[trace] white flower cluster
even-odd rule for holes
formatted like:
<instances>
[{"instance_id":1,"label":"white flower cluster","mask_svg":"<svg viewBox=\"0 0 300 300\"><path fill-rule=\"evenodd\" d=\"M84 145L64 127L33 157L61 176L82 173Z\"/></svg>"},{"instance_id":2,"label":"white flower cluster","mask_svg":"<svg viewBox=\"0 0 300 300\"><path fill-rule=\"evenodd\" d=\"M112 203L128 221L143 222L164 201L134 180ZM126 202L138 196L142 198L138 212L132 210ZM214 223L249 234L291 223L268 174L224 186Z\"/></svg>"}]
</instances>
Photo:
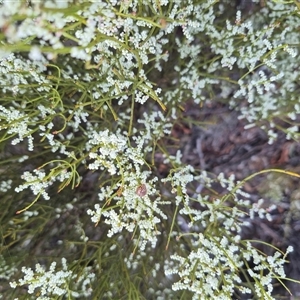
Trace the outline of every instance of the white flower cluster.
<instances>
[{"instance_id":1,"label":"white flower cluster","mask_svg":"<svg viewBox=\"0 0 300 300\"><path fill-rule=\"evenodd\" d=\"M133 148L128 145L128 138L120 133L113 134L106 130L98 133L94 132L90 137L87 147L91 161L87 167L92 170L106 170L112 175L120 177L120 180L113 186L104 186L100 188L99 197L101 204L96 204L94 210L89 209L87 213L92 216L92 221L98 224L102 216L105 223L110 225L110 229L108 233L109 237L126 229L128 232L133 232L138 228L139 237L136 241L141 251L145 248L147 242L151 243L153 247L156 245L157 237L160 233L155 225L161 222L161 218L165 219L167 218L160 208L160 199L155 188L156 177L151 178L151 172L142 169L146 166L141 148ZM110 206L110 201L114 201L114 205Z\"/></svg>"},{"instance_id":2,"label":"white flower cluster","mask_svg":"<svg viewBox=\"0 0 300 300\"><path fill-rule=\"evenodd\" d=\"M233 237L229 239L225 236L221 237L199 234L198 238L194 238L193 249L186 258L177 254L170 256L171 260L166 262L165 267L165 272L167 276L178 275L180 279L172 286L172 290L187 290L193 293L192 299L201 299L205 300L212 297L218 299L230 300L237 291L243 294L250 295L253 293L258 299L277 299L272 297L271 293L273 289L273 279L277 276L281 278L285 278L284 266L286 255L292 251L292 247L288 248L284 256L279 252L275 252L273 256L266 256L262 254L248 242L245 248L241 251L243 247L240 242L239 238ZM245 268L252 259L255 266L253 270L247 267L248 274L255 282L255 291L251 290L250 286L242 284L241 275L236 271Z\"/></svg>"},{"instance_id":3,"label":"white flower cluster","mask_svg":"<svg viewBox=\"0 0 300 300\"><path fill-rule=\"evenodd\" d=\"M168 261L165 266L165 272L167 276L175 274L179 275L180 280L172 285L173 290L188 290L193 292L193 299L202 299L204 300L212 297L219 299L231 299L231 297L237 284L241 283L241 280L236 272L243 264L240 260L238 251L240 250L238 246L228 241L226 237L212 237L208 238L200 234L197 240L193 245L195 250L191 251L188 257L183 257L177 254L175 254L170 257L172 261ZM224 274L222 270L226 270L229 271ZM175 261L175 265L170 262ZM219 267L221 263L223 267Z\"/></svg>"},{"instance_id":4,"label":"white flower cluster","mask_svg":"<svg viewBox=\"0 0 300 300\"><path fill-rule=\"evenodd\" d=\"M201 43L194 43L198 40L197 36L207 32L207 28L215 28L213 24L215 19L214 9L213 7L215 3L213 0L195 3L195 1L187 1L183 8L180 2L173 6L169 16L175 20L166 26L166 32L171 33L177 27L181 27L185 39L180 39L178 36L175 40L176 46L176 51L178 51L180 59L178 64L176 64L173 68L177 75L172 83L178 88L167 90L164 94L166 101L173 104L177 103L181 103L191 96L197 104L208 99L204 95L205 89L209 86L220 84L220 80L211 76L206 76L206 71L199 66L205 45Z\"/></svg>"},{"instance_id":5,"label":"white flower cluster","mask_svg":"<svg viewBox=\"0 0 300 300\"><path fill-rule=\"evenodd\" d=\"M143 125L143 129L141 130L134 129L133 132L134 134L133 139L137 144L138 149L143 150L144 153L150 152L153 150L151 146L153 139L158 140L163 137L171 134L172 122L175 118L175 116L169 117L164 116L161 111L155 111L151 112L143 113L143 118L137 120L138 123Z\"/></svg>"},{"instance_id":6,"label":"white flower cluster","mask_svg":"<svg viewBox=\"0 0 300 300\"><path fill-rule=\"evenodd\" d=\"M41 194L45 200L49 200L50 198L49 194L48 194L47 190L53 183L57 181L62 183L65 182L70 182L74 175L73 173L68 171L64 168L66 166L59 166L51 170L49 174L46 174L44 170L40 169L35 169L32 173L28 171L25 171L22 176L22 178L25 182L14 189L18 193L25 189L30 188L33 193L36 197L37 200Z\"/></svg>"},{"instance_id":7,"label":"white flower cluster","mask_svg":"<svg viewBox=\"0 0 300 300\"><path fill-rule=\"evenodd\" d=\"M29 7L25 1L16 0L12 6L10 1L4 0L0 12L1 19L0 26L5 26L6 28L5 33L8 43L16 43L23 39L30 37L35 36L41 39L41 44L44 45L48 43L55 49L63 48L63 44L59 40L60 33L57 29L61 29L66 25L68 20L64 18L63 14L59 12L48 12L41 9L41 3L37 2L33 2ZM25 18L18 24L11 22L10 17L21 12ZM58 4L62 2L67 6L68 1L56 1L56 5L53 3L52 5L48 6L52 1L45 1L44 6L49 8L51 7L63 8ZM52 22L53 27L48 25Z\"/></svg>"},{"instance_id":8,"label":"white flower cluster","mask_svg":"<svg viewBox=\"0 0 300 300\"><path fill-rule=\"evenodd\" d=\"M18 57L12 53L10 54L6 54L2 57L0 57L1 90L4 93L13 92L14 95L28 93L27 85L34 84L36 91L41 92L49 92L51 88L50 87L50 81L43 74L46 70L45 62L33 61L26 59Z\"/></svg>"},{"instance_id":9,"label":"white flower cluster","mask_svg":"<svg viewBox=\"0 0 300 300\"><path fill-rule=\"evenodd\" d=\"M298 22L293 5L269 2L264 8L246 18L238 10L234 24L228 20L220 25L216 19L218 6L221 12L223 4L213 5L208 1L197 5L193 3L181 10L178 18L181 22L186 39L176 39L176 48L182 60L173 68L179 76L172 82L179 88L167 90L164 94L167 102L181 102L189 95L193 96L194 101L199 103L208 99L206 95L214 87L223 90L216 97L227 99L229 95L234 94L233 98L228 100L233 107L238 107L241 118L245 118L251 124L259 123L263 120L270 122L275 117L280 117L284 114L294 114L298 103L295 91L299 89L297 81L299 58L297 47L299 43L299 35L295 34ZM285 130L288 138L295 138L299 137L297 124L293 124ZM207 62L201 60L208 52L214 54L216 58ZM195 42L200 34L207 36L204 42ZM225 68L230 69L224 77L213 74L225 72ZM266 23L265 15L270 17L269 24ZM243 100L247 100L247 105L239 105ZM280 23L280 19L285 21L286 26ZM185 12L189 17L189 22L185 18ZM209 48L204 48L207 43Z\"/></svg>"},{"instance_id":10,"label":"white flower cluster","mask_svg":"<svg viewBox=\"0 0 300 300\"><path fill-rule=\"evenodd\" d=\"M2 130L6 130L7 134L13 136L18 135L18 137L13 139L11 143L15 145L21 142L26 138L27 138L28 144L28 151L32 151L34 147L33 144L33 137L31 134L32 130L29 128L29 124L31 120L29 120L29 117L25 114L17 109L11 106L11 107L6 108L1 105L0 106L0 117L6 121L5 124L2 125L0 129Z\"/></svg>"},{"instance_id":11,"label":"white flower cluster","mask_svg":"<svg viewBox=\"0 0 300 300\"><path fill-rule=\"evenodd\" d=\"M216 48L216 51L223 49L228 60L232 58L236 58L236 66L240 69L246 68L249 71L238 80L239 88L234 95L236 99L232 101L233 106L243 99L247 99L248 105L241 108L241 117L245 118L251 123L258 122L276 117L280 118L283 113L289 114L295 112L295 108L293 104L298 102L295 97L294 91L298 89L295 77L297 73L294 66L299 63L299 58L295 45L300 41L299 36L295 35L296 22L297 17L293 12L293 8L282 3L273 3L263 8L258 15L253 15L246 21L240 21L233 25L227 22L227 29L219 33L224 37L227 36L226 40L230 43L234 41L230 36L238 36L242 39L238 48L232 44L225 48L219 43ZM285 131L288 137L296 137L294 126L293 125ZM264 23L263 15L270 15L270 24L261 26L259 25ZM286 26L282 26L278 19L285 19ZM235 54L237 50L239 53L238 58ZM270 138L273 138L271 131Z\"/></svg>"},{"instance_id":12,"label":"white flower cluster","mask_svg":"<svg viewBox=\"0 0 300 300\"><path fill-rule=\"evenodd\" d=\"M254 265L255 265L253 269L248 268L247 271L250 276L255 282L255 293L258 298L276 299L272 296L273 286L273 279L277 277L281 279L286 278L284 266L286 262L286 257L289 253L293 252L293 247L289 246L284 254L280 252L276 251L272 256L268 256L264 255L258 250L249 242L247 242L246 247L241 253L243 258L245 262L253 261Z\"/></svg>"},{"instance_id":13,"label":"white flower cluster","mask_svg":"<svg viewBox=\"0 0 300 300\"><path fill-rule=\"evenodd\" d=\"M0 191L4 193L5 193L9 190L11 189L12 180L10 178L9 180L3 181L0 182Z\"/></svg>"},{"instance_id":14,"label":"white flower cluster","mask_svg":"<svg viewBox=\"0 0 300 300\"><path fill-rule=\"evenodd\" d=\"M169 176L168 177L161 180L161 181L165 183L167 182L171 182L172 188L172 193L177 195L175 197L175 203L177 207L180 203L184 203L186 208L190 209L189 204L189 200L190 202L189 196L187 192L187 184L191 182L195 179L192 173L194 170L192 166L189 165L187 166L178 170L176 170L173 172L171 171Z\"/></svg>"},{"instance_id":15,"label":"white flower cluster","mask_svg":"<svg viewBox=\"0 0 300 300\"><path fill-rule=\"evenodd\" d=\"M7 263L2 255L0 255L0 279L5 280L3 279L8 280L17 272L17 268L16 267L12 267Z\"/></svg>"},{"instance_id":16,"label":"white flower cluster","mask_svg":"<svg viewBox=\"0 0 300 300\"><path fill-rule=\"evenodd\" d=\"M272 257L265 257L249 244L244 250L239 236L247 211L238 208L248 206L247 195L237 187L233 176L226 179L223 173L213 180L206 172L196 175L193 166L182 166L180 150L175 156L168 156L163 163L174 166L169 176L160 182L171 185L171 193L158 191L159 179L147 163L150 156L153 161L158 140L171 134L172 125L177 117L177 110L191 98L196 104L214 98L220 88L220 98L234 95L229 104L241 108L240 115L251 123L267 120L271 122L270 141L276 138L275 124L272 119L285 113L295 123L300 110L298 98L299 58L293 45L299 44L298 15L284 3L276 3L272 8L267 5L244 21L241 12L237 12L235 23L223 20L224 4L214 0L205 1L181 0L83 1L15 1L3 0L0 4L0 25L4 38L0 46L0 84L2 93L10 101L0 106L1 129L14 146L27 140L28 150L33 152L35 145L44 147L46 141L52 161L31 172L27 171L21 177L26 182L15 188L16 193L29 187L35 196L49 200L48 188L58 181L62 188L78 177L77 169L84 166L104 179L100 184L97 203L86 212L97 225L101 220L108 225L108 237L129 232L138 252L137 257L146 251L148 242L154 249L165 226L163 222L173 213L173 203L177 214L172 220L188 220L186 233L190 234L191 251L184 257L184 244L174 245L174 254L166 265L166 275L178 274L181 280L173 284L173 291L188 290L194 294L193 299L231 299L236 289L245 294L251 294L251 289L239 287L241 280L236 271L253 258L256 269L247 271L254 281L256 297L261 298L266 295L271 299L273 274L284 277L283 260L276 254ZM69 290L68 285L75 275L62 260L63 270L56 272L54 262L46 272L38 263L34 271L24 267L24 278L12 283L12 287L28 285L28 293L32 294L39 288L39 299L47 299L52 296L89 297L91 292L88 287L94 275L86 268L78 282L83 282L80 292ZM192 195L189 187L196 182L209 188L217 181L229 194L215 198L197 193ZM259 203L250 210L250 216L268 217ZM299 125L292 124L286 131L288 138L297 138ZM128 269L137 270L137 264L133 257L125 259ZM136 107L146 109L134 125ZM6 192L11 184L8 180L0 185L1 192ZM169 237L180 236L173 225ZM170 81L164 90L164 71ZM80 237L85 243L89 238L83 233ZM155 279L159 267L158 263L152 275ZM74 206L69 202L65 207L69 210ZM57 207L57 217L64 210ZM167 211L162 209L162 205L170 205ZM28 212L24 220L35 214ZM271 20L266 26L265 15ZM170 202L163 200L166 195L170 198ZM287 26L278 23L281 18ZM48 174L43 166L51 168ZM216 237L209 233L215 229ZM153 105L146 106L151 98ZM83 230L80 222L76 226ZM19 47L18 54L12 53ZM114 121L107 117L110 113ZM239 106L241 101L247 104Z\"/></svg>"},{"instance_id":17,"label":"white flower cluster","mask_svg":"<svg viewBox=\"0 0 300 300\"><path fill-rule=\"evenodd\" d=\"M12 288L16 288L19 286L28 286L28 294L38 293L38 296L34 299L43 300L53 299L53 297L62 296L66 295L69 297L75 298L90 297L92 290L88 287L95 278L95 274L91 272L90 268L84 268L80 277L79 277L68 267L66 259L62 257L62 270L56 271L56 262L52 262L48 272L40 264L36 264L34 271L30 268L22 267L22 272L25 274L23 278L19 279L18 282L11 282L10 284Z\"/></svg>"},{"instance_id":18,"label":"white flower cluster","mask_svg":"<svg viewBox=\"0 0 300 300\"><path fill-rule=\"evenodd\" d=\"M249 215L252 220L255 216L256 213L258 215L260 219L264 219L265 218L270 221L272 220L272 216L270 215L270 211L275 208L277 207L275 206L273 206L268 208L264 208L263 205L264 201L263 199L259 199L255 204L254 202L252 206L249 210Z\"/></svg>"},{"instance_id":19,"label":"white flower cluster","mask_svg":"<svg viewBox=\"0 0 300 300\"><path fill-rule=\"evenodd\" d=\"M222 226L228 233L233 232L236 234L241 231L243 223L242 220L248 215L243 211L238 208L241 207L248 208L250 202L246 199L250 196L240 188L236 188L237 183L235 183L233 174L230 178L225 178L223 173L220 173L216 179L211 179L205 171L198 175L194 175L194 170L190 165L172 172L172 170L169 176L161 181L164 182L170 182L172 187L172 193L175 194L175 204L181 207L179 211L179 216L187 216L190 220L187 226L195 230L199 230L199 226L206 228L217 222L223 225ZM200 194L194 194L192 197L187 191L188 183L197 182L201 185L210 188L212 183L216 182L220 183L222 187L228 191L228 194L222 198L209 199L209 196L204 196ZM194 208L193 203L198 203L202 209ZM226 202L228 197L233 204L233 208ZM242 196L242 200L237 196ZM234 199L230 198L235 195ZM234 191L234 194L229 194Z\"/></svg>"},{"instance_id":20,"label":"white flower cluster","mask_svg":"<svg viewBox=\"0 0 300 300\"><path fill-rule=\"evenodd\" d=\"M8 106L0 105L0 115L2 122L0 130L6 131L6 138L12 137L11 144L16 145L21 143L27 140L27 147L29 151L33 151L35 143L33 134L40 129L42 137L44 132L47 131L46 135L49 140L52 135L49 132L53 126L52 120L56 115L57 112L52 108L59 104L55 103L54 99L49 100L47 92L54 89L50 86L50 82L43 73L46 71L46 66L41 63L23 59L16 57L13 53L0 60L0 69L2 92L5 93L10 100ZM31 104L43 98L47 104L47 106L40 104L36 107ZM26 93L26 100L19 100L18 95L22 95ZM45 95L41 96L42 91ZM13 97L10 96L12 91Z\"/></svg>"},{"instance_id":21,"label":"white flower cluster","mask_svg":"<svg viewBox=\"0 0 300 300\"><path fill-rule=\"evenodd\" d=\"M8 1L4 1L0 14L0 19L4 21L0 26L5 26L6 37L10 43L16 43L27 38L38 37L40 45L36 45L31 49L30 56L38 66L44 68L40 73L46 69L45 64L48 60L40 53L47 47L47 58L52 59L56 58L49 49L56 50L62 49L62 53L69 53L73 58L85 61L87 68L98 68L98 80L88 91L94 99L104 98L111 99L119 99L119 105L128 99L131 94L137 102L144 103L149 97L158 98L157 93L145 75L142 66L149 62L149 55L153 55L156 60L163 55L163 45L169 41L163 38L164 32L160 32L157 36L149 37L152 28L159 28L160 25L145 17L143 21L135 18L132 14L124 15L116 10L113 3L109 4L102 1L92 2L82 10L79 5L73 9L77 12L66 16L61 12L49 12L43 9L40 3L33 3L31 8L20 1L16 1L14 9L7 9L11 6ZM13 85L18 92L20 83L27 84L26 77L30 76L41 85L36 89L39 91L46 90L45 77L34 71L34 68L30 68L30 61L23 61L24 67L18 70L30 70L26 76L8 73L7 81L11 82L6 86L7 90ZM76 29L71 39L77 46L64 47L61 38L64 34L63 28L73 23L86 18L85 29ZM16 6L27 18L17 25L6 20L17 12ZM48 1L44 6L63 8L62 5ZM133 10L141 3L133 0L130 5ZM16 69L20 63L20 59L7 58L11 61L15 61ZM72 77L78 77L77 72L72 70ZM63 7L69 7L66 1ZM157 6L154 0L152 6ZM120 5L124 5L121 0ZM3 67L9 68L5 64ZM71 36L66 34L67 38Z\"/></svg>"}]
</instances>

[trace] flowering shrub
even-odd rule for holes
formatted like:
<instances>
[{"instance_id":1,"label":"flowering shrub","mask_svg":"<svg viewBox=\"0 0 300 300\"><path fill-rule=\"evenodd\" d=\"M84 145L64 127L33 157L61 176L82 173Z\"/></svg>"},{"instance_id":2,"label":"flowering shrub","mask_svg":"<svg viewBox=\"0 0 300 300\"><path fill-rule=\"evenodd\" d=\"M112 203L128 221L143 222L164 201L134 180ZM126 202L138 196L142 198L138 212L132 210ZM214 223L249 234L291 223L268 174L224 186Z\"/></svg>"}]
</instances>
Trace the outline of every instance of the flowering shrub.
<instances>
[{"instance_id":1,"label":"flowering shrub","mask_svg":"<svg viewBox=\"0 0 300 300\"><path fill-rule=\"evenodd\" d=\"M249 127L258 125L268 133L270 143L277 139L275 127L285 132L288 138L298 138L297 116L300 112L298 100L298 21L300 8L297 1L252 1L252 12L242 12L229 1L169 1L165 0L95 1L69 0L17 1L1 0L0 5L1 42L0 47L0 69L1 101L0 105L1 163L1 230L2 238L0 262L1 274L0 293L4 299L159 299L230 299L244 297L262 299L277 299L273 292L274 283L279 281L288 291L284 266L291 246L284 251L270 245L270 254L260 251L259 243L243 238L242 231L256 215L271 220L270 211L259 203L252 203L242 185L256 174L240 182L221 173L215 176L183 163L180 149L173 150L172 128L184 115L181 109L188 100L200 106L213 101L223 102L239 111L240 117L246 119ZM227 192L213 197L202 189L212 190L216 182ZM281 126L280 120L289 125ZM288 175L299 176L289 171Z\"/></svg>"}]
</instances>

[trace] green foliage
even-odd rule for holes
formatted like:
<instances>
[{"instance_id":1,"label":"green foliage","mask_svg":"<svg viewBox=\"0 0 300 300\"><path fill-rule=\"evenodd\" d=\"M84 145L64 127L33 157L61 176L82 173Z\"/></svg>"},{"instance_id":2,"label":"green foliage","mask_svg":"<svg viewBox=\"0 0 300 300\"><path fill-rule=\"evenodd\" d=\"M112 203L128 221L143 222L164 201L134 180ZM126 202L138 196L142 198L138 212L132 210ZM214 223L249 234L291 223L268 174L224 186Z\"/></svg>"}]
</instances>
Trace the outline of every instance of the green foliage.
<instances>
[{"instance_id":1,"label":"green foliage","mask_svg":"<svg viewBox=\"0 0 300 300\"><path fill-rule=\"evenodd\" d=\"M285 132L288 138L299 138L297 116L300 112L298 100L299 80L297 49L299 45L298 24L300 4L295 1L266 1L265 5L253 0L251 13L237 11L232 1L141 1L137 0L123 1L4 1L0 2L0 134L1 156L0 167L1 219L0 293L3 299L231 299L244 295L258 299L279 299L273 292L274 283L279 282L287 289L284 268L290 247L283 251L270 245L271 254L263 253L258 245L265 242L243 239L241 232L255 214L270 219L269 211L250 201L248 194L243 191L243 184L258 174L254 174L240 183L221 174L213 175L183 163L178 141L172 137L172 128L183 119L186 123L183 107L188 100L201 106L212 101L220 101L238 110L249 126L259 125L267 131L271 142L276 139L275 127ZM220 184L227 193L221 195L213 190L214 184ZM299 177L296 173L272 170L277 173ZM166 171L159 170L162 164Z\"/></svg>"}]
</instances>

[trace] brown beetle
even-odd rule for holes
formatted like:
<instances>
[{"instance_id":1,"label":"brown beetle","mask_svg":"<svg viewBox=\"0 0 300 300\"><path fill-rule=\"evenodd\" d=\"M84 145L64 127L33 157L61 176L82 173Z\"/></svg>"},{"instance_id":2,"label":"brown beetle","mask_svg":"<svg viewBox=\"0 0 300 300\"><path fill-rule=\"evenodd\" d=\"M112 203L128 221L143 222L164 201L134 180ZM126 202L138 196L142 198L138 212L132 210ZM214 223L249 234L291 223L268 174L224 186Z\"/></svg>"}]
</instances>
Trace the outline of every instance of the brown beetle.
<instances>
[{"instance_id":1,"label":"brown beetle","mask_svg":"<svg viewBox=\"0 0 300 300\"><path fill-rule=\"evenodd\" d=\"M145 196L147 193L147 189L145 184L142 184L138 186L136 190L136 194L141 197Z\"/></svg>"}]
</instances>

